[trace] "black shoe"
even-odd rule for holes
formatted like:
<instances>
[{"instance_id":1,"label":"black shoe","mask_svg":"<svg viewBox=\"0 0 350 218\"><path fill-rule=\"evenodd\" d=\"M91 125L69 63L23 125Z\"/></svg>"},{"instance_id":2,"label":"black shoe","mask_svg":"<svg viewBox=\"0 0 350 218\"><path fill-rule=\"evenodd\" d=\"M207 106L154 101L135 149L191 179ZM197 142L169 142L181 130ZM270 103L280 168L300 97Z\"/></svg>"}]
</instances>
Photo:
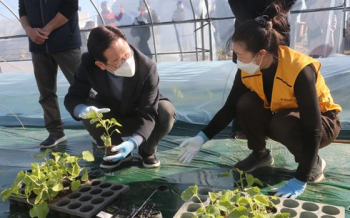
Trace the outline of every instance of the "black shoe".
<instances>
[{"instance_id":1,"label":"black shoe","mask_svg":"<svg viewBox=\"0 0 350 218\"><path fill-rule=\"evenodd\" d=\"M311 171L310 176L307 182L310 183L318 183L322 181L325 177L324 178L324 173L323 173L326 166L326 162L320 157L318 155L315 161L314 165Z\"/></svg>"},{"instance_id":2,"label":"black shoe","mask_svg":"<svg viewBox=\"0 0 350 218\"><path fill-rule=\"evenodd\" d=\"M153 168L158 167L160 166L160 162L157 158L155 154L150 154L152 155L147 154L141 149L139 149L138 154L139 154L139 158L142 159L143 163L143 166L146 168Z\"/></svg>"},{"instance_id":3,"label":"black shoe","mask_svg":"<svg viewBox=\"0 0 350 218\"><path fill-rule=\"evenodd\" d=\"M123 159L115 162L111 161L107 161L103 160L100 165L101 168L108 169L112 169L117 167L124 162L126 162L132 160L133 157L132 153L130 153Z\"/></svg>"},{"instance_id":4,"label":"black shoe","mask_svg":"<svg viewBox=\"0 0 350 218\"><path fill-rule=\"evenodd\" d=\"M267 166L271 166L274 162L274 158L271 155L269 150L267 148L267 154L261 158L259 159L252 154L254 153L251 153L248 157L241 161L235 164L233 168L237 168L245 172L245 173L249 173L255 170L255 169Z\"/></svg>"},{"instance_id":5,"label":"black shoe","mask_svg":"<svg viewBox=\"0 0 350 218\"><path fill-rule=\"evenodd\" d=\"M54 135L50 134L48 138L40 144L40 148L49 148L54 147L61 143L66 141L67 139L64 133L63 133L59 135Z\"/></svg>"}]
</instances>

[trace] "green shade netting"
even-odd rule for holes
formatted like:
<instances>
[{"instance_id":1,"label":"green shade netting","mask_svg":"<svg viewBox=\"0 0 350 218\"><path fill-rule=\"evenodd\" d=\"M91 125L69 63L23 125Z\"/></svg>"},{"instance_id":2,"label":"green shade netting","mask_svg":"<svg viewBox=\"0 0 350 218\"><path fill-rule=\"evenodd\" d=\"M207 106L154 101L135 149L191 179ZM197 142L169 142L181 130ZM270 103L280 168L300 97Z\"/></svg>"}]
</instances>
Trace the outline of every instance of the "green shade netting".
<instances>
[{"instance_id":1,"label":"green shade netting","mask_svg":"<svg viewBox=\"0 0 350 218\"><path fill-rule=\"evenodd\" d=\"M229 128L224 130L212 140L208 141L190 164L182 164L177 161L177 156L180 150L178 145L185 139L196 134L203 126L181 122L177 122L172 130L159 144L157 156L161 162L161 167L156 169L145 169L137 157L137 150L133 151L134 157L132 161L125 163L113 170L104 170L99 167L104 151L92 145L91 138L83 128L71 129L66 129L67 141L66 145L59 145L54 151L67 152L73 155L80 155L82 151L89 150L95 154L95 162L81 162L81 165L87 166L91 177L122 184L129 185L131 189L117 199L109 206L126 207L140 207L149 196L159 187L164 185L169 188L164 191L156 191L149 201L154 203L157 210L161 211L164 218L172 218L184 202L180 196L183 190L192 185L205 186L222 189L233 189L235 180L239 179L239 175L235 173L224 176L219 175L228 171L236 162L245 158L250 152L246 145L246 141L229 139ZM320 183L308 185L306 191L297 199L307 201L344 207L347 218L350 214L348 208L350 204L350 165L349 157L350 153L348 144L333 143L320 151L320 155L328 163L325 172L326 179ZM0 169L0 185L1 189L10 187L18 171L29 169L32 162L39 162L32 157L44 151L37 148L39 144L47 135L45 128L28 128L24 129L17 127L0 127L0 158L1 162ZM272 152L275 162L273 166L259 169L252 173L254 177L258 178L265 184L261 191L265 194L273 187L279 187L287 181L292 178L297 165L294 161L294 158L285 147L274 141L268 139L267 146ZM29 217L27 208L14 209L7 200L0 203L0 217Z\"/></svg>"}]
</instances>

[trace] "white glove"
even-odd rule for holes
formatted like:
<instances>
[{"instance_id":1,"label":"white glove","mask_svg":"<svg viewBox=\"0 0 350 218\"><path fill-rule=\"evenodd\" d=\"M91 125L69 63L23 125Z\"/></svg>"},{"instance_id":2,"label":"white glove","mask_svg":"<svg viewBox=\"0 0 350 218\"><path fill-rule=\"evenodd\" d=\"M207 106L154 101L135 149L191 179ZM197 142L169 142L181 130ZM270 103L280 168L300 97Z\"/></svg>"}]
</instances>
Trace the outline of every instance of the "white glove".
<instances>
[{"instance_id":1,"label":"white glove","mask_svg":"<svg viewBox=\"0 0 350 218\"><path fill-rule=\"evenodd\" d=\"M186 140L180 144L180 147L184 147L183 148L178 156L178 158L179 162L186 163L187 163L191 162L194 157L198 152L206 141L208 141L208 137L202 132L200 132L194 137L192 137Z\"/></svg>"},{"instance_id":2,"label":"white glove","mask_svg":"<svg viewBox=\"0 0 350 218\"><path fill-rule=\"evenodd\" d=\"M94 114L97 116L100 113L105 113L110 112L110 109L109 108L105 108L99 109L94 106L89 106L81 108L79 115L79 117L83 119L87 119L91 118L91 115Z\"/></svg>"}]
</instances>

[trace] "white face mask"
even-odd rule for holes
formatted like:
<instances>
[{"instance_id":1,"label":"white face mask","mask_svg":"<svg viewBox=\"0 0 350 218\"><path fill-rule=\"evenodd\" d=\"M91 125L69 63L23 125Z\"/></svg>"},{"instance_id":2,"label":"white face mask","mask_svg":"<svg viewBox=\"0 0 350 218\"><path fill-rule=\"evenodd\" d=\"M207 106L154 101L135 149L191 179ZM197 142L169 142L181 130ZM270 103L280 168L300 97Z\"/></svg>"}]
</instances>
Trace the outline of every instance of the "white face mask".
<instances>
[{"instance_id":1,"label":"white face mask","mask_svg":"<svg viewBox=\"0 0 350 218\"><path fill-rule=\"evenodd\" d=\"M262 61L262 59L259 65L255 64L254 61L256 57L256 55L252 61L248 63L244 63L237 59L237 67L243 71L249 73L249 74L253 74L259 70L260 69L260 65Z\"/></svg>"},{"instance_id":2,"label":"white face mask","mask_svg":"<svg viewBox=\"0 0 350 218\"><path fill-rule=\"evenodd\" d=\"M114 71L111 71L114 75L124 77L130 77L134 76L135 72L135 61L133 56L129 57L131 58L126 59L120 67Z\"/></svg>"}]
</instances>

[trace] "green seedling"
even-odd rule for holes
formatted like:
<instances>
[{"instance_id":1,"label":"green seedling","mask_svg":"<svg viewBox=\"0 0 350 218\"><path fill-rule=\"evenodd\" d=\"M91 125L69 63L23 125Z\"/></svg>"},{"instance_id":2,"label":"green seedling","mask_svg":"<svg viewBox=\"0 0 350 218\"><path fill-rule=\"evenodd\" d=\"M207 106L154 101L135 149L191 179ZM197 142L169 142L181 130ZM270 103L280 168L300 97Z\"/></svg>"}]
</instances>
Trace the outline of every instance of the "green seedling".
<instances>
[{"instance_id":1,"label":"green seedling","mask_svg":"<svg viewBox=\"0 0 350 218\"><path fill-rule=\"evenodd\" d=\"M76 156L72 156L67 153L55 152L48 148L44 153L36 156L33 158L43 158L45 161L41 163L31 163L31 170L27 171L19 171L11 187L2 191L1 196L2 200L4 201L10 197L14 197L26 199L28 204L32 206L29 212L31 217L45 218L49 212L48 202L49 204L59 193L65 189L63 182L68 181L70 182L70 189L73 191L78 189L81 186L81 182L88 181L88 173L86 167L79 167L79 160L94 161L94 157L90 151L84 151L80 157ZM47 158L47 155L53 156L53 158Z\"/></svg>"},{"instance_id":2,"label":"green seedling","mask_svg":"<svg viewBox=\"0 0 350 218\"><path fill-rule=\"evenodd\" d=\"M198 199L201 206L196 210L196 214L191 218L246 218L250 217L255 218L263 218L267 217L280 218L286 218L291 215L288 213L277 213L276 215L277 210L272 200L278 200L275 196L270 197L262 194L259 187L252 185L256 184L262 186L262 182L258 179L249 174L245 173L239 169L235 169L240 175L239 181L234 181L237 187L233 190L222 190L215 192L208 192L210 202L207 206L203 203L201 197L198 193L198 185L190 186L182 192L181 197L184 201L187 201L194 198Z\"/></svg>"}]
</instances>

